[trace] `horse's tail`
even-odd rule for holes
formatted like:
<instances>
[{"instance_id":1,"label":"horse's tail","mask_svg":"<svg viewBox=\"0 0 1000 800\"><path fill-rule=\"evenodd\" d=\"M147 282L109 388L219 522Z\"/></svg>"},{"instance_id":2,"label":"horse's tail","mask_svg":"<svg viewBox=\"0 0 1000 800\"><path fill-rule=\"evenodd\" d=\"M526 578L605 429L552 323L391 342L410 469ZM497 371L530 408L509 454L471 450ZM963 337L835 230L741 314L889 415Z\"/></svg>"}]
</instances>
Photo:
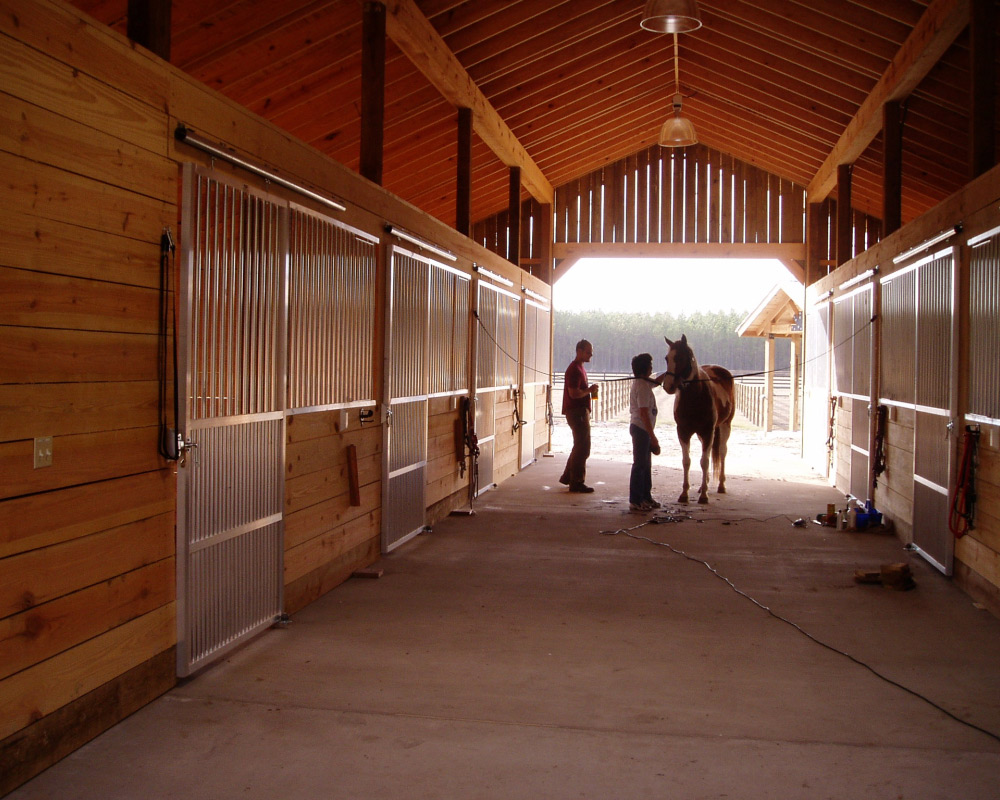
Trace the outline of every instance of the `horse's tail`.
<instances>
[{"instance_id":1,"label":"horse's tail","mask_svg":"<svg viewBox=\"0 0 1000 800\"><path fill-rule=\"evenodd\" d=\"M735 396L734 379L731 373L723 367L715 365L706 365L703 369L707 372L712 382L713 390L713 401L716 405L717 422L713 434L711 456L713 479L718 481L723 467L721 452L723 439L722 432L723 426L729 427L735 413Z\"/></svg>"}]
</instances>

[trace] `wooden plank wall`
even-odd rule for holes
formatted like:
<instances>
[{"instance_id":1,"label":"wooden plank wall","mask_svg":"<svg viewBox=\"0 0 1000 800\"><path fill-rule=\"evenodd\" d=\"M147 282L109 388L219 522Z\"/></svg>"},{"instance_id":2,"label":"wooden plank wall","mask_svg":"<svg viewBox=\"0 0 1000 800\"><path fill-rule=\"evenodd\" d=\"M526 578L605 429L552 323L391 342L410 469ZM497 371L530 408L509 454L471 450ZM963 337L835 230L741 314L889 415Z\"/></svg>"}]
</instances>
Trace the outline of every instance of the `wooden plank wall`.
<instances>
[{"instance_id":1,"label":"wooden plank wall","mask_svg":"<svg viewBox=\"0 0 1000 800\"><path fill-rule=\"evenodd\" d=\"M976 597L982 600L996 615L1000 616L1000 448L996 445L1000 438L994 425L993 436L981 436L976 479L977 502L974 528L964 536L956 540L955 556L956 560L956 574L963 585Z\"/></svg>"},{"instance_id":2,"label":"wooden plank wall","mask_svg":"<svg viewBox=\"0 0 1000 800\"><path fill-rule=\"evenodd\" d=\"M377 424L361 425L359 410L349 412L347 430L339 431L340 411L326 411L290 415L287 420L285 504L285 611L293 613L316 599L347 578L356 569L378 559L381 512L382 427ZM348 451L353 445L356 456L360 505L352 505Z\"/></svg>"},{"instance_id":3,"label":"wooden plank wall","mask_svg":"<svg viewBox=\"0 0 1000 800\"><path fill-rule=\"evenodd\" d=\"M804 241L805 189L786 180L702 145L681 149L665 149L655 145L557 188L554 211L555 242L693 243L795 243ZM473 224L473 238L492 252L505 253L507 211ZM853 215L855 256L877 243L881 235L881 222L856 210ZM825 201L820 208L822 231L836 231L836 200ZM826 236L819 249L821 259L833 267L835 239ZM539 212L537 204L522 207L522 232L531 224L527 221ZM522 245L522 258L530 258Z\"/></svg>"},{"instance_id":4,"label":"wooden plank wall","mask_svg":"<svg viewBox=\"0 0 1000 800\"><path fill-rule=\"evenodd\" d=\"M130 699L108 707L125 714L173 686L175 630L174 552L175 480L170 468L157 455L157 332L159 241L164 225L176 225L177 167L168 156L166 139L168 80L150 61L75 26L72 14L50 13L45 4L16 3L0 12L1 113L0 171L4 176L0 262L0 663L0 795L98 733L115 719L98 710L112 695ZM34 438L53 437L52 467L33 468Z\"/></svg>"},{"instance_id":5,"label":"wooden plank wall","mask_svg":"<svg viewBox=\"0 0 1000 800\"><path fill-rule=\"evenodd\" d=\"M165 225L177 232L180 164L209 161L171 136L178 122L348 204L343 221L380 236L389 222L451 249L469 274L473 261L547 296L550 287L238 106L57 0L0 0L0 172L4 177L0 238L0 792L4 794L175 684L175 552L176 477L173 466L157 456L159 241ZM337 411L292 415L287 424L285 585L287 610L295 611L378 557L381 496L382 427L353 421L341 432ZM453 434L457 411L435 401L431 422L430 500L438 514L465 501ZM34 438L53 437L53 466L33 467ZM347 454L350 447L357 456L357 504L352 505Z\"/></svg>"}]
</instances>

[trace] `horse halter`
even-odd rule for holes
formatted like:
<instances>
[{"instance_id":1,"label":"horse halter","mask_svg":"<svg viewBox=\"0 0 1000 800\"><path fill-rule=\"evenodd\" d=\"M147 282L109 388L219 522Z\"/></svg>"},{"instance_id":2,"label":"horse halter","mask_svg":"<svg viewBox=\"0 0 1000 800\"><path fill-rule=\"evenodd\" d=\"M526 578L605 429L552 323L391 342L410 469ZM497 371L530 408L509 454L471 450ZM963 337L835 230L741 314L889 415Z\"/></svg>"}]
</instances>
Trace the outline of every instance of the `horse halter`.
<instances>
[{"instance_id":1,"label":"horse halter","mask_svg":"<svg viewBox=\"0 0 1000 800\"><path fill-rule=\"evenodd\" d=\"M674 372L670 371L663 373L663 377L669 376L674 379L674 389L680 392L698 379L691 377L694 372L692 355L689 348L685 358L688 365L687 373L689 377L684 378ZM665 359L669 365L669 350ZM674 349L676 343L670 348Z\"/></svg>"}]
</instances>

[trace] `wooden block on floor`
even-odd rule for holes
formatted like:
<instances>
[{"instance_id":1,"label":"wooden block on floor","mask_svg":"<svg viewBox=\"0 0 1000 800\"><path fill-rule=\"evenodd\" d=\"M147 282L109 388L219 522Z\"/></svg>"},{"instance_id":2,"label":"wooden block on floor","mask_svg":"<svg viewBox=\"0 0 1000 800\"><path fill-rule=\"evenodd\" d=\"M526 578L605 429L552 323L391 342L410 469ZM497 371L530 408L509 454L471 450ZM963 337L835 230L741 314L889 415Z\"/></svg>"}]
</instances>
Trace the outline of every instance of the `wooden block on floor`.
<instances>
[{"instance_id":1,"label":"wooden block on floor","mask_svg":"<svg viewBox=\"0 0 1000 800\"><path fill-rule=\"evenodd\" d=\"M381 577L383 573L383 568L373 566L357 570L352 573L352 577L371 579L377 579Z\"/></svg>"}]
</instances>

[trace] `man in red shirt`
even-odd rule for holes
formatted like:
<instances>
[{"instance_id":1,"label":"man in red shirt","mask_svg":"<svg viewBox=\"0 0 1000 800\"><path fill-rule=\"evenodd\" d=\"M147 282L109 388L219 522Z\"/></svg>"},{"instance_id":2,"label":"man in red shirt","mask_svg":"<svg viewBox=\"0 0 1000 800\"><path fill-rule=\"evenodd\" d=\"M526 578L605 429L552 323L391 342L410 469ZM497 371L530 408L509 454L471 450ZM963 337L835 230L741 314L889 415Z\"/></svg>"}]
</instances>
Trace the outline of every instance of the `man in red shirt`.
<instances>
[{"instance_id":1,"label":"man in red shirt","mask_svg":"<svg viewBox=\"0 0 1000 800\"><path fill-rule=\"evenodd\" d=\"M584 364L592 359L593 345L584 338L576 346L576 359L566 368L561 412L565 415L573 436L573 447L562 475L559 480L564 484L569 486L569 492L590 493L595 489L585 484L586 470L586 462L589 457L591 448L590 423L591 399L597 388L597 384L589 385Z\"/></svg>"}]
</instances>

